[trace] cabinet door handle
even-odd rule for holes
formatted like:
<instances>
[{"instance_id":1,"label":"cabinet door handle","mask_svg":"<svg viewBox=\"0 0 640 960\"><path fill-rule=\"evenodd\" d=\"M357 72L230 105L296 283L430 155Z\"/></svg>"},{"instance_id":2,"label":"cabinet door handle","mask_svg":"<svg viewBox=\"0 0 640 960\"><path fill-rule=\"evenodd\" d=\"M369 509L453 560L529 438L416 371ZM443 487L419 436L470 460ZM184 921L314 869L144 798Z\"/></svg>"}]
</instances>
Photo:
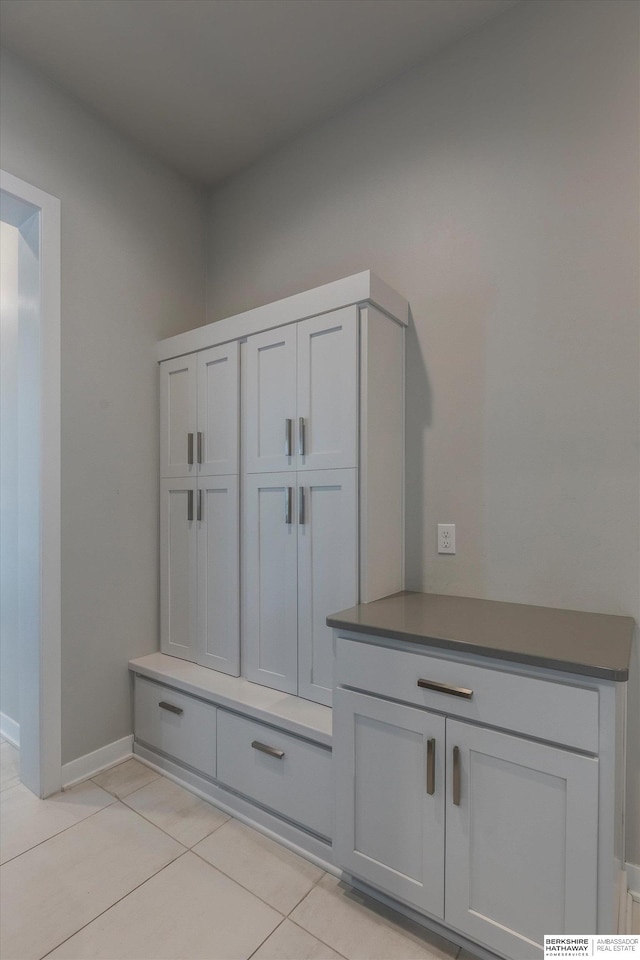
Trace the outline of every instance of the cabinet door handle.
<instances>
[{"instance_id":1,"label":"cabinet door handle","mask_svg":"<svg viewBox=\"0 0 640 960\"><path fill-rule=\"evenodd\" d=\"M187 502L187 518L188 522L193 521L193 489L187 491L188 495Z\"/></svg>"},{"instance_id":2,"label":"cabinet door handle","mask_svg":"<svg viewBox=\"0 0 640 960\"><path fill-rule=\"evenodd\" d=\"M286 457L292 457L292 434L293 422L290 418L285 420L285 447L284 452Z\"/></svg>"},{"instance_id":3,"label":"cabinet door handle","mask_svg":"<svg viewBox=\"0 0 640 960\"><path fill-rule=\"evenodd\" d=\"M203 498L202 493L203 493L202 489L198 489L197 508L197 521L202 521L203 518L202 513Z\"/></svg>"},{"instance_id":4,"label":"cabinet door handle","mask_svg":"<svg viewBox=\"0 0 640 960\"><path fill-rule=\"evenodd\" d=\"M284 520L285 524L290 525L292 522L293 496L293 488L290 486L285 488L285 515Z\"/></svg>"},{"instance_id":5,"label":"cabinet door handle","mask_svg":"<svg viewBox=\"0 0 640 960\"><path fill-rule=\"evenodd\" d=\"M426 789L428 795L433 795L435 791L435 768L436 742L435 738L430 738L427 742L427 766Z\"/></svg>"},{"instance_id":6,"label":"cabinet door handle","mask_svg":"<svg viewBox=\"0 0 640 960\"><path fill-rule=\"evenodd\" d=\"M304 487L300 485L299 490L299 515L298 520L300 525L305 525L305 496Z\"/></svg>"},{"instance_id":7,"label":"cabinet door handle","mask_svg":"<svg viewBox=\"0 0 640 960\"><path fill-rule=\"evenodd\" d=\"M192 432L188 433L187 450L187 461L189 466L193 465L194 461L194 436Z\"/></svg>"},{"instance_id":8,"label":"cabinet door handle","mask_svg":"<svg viewBox=\"0 0 640 960\"><path fill-rule=\"evenodd\" d=\"M197 462L200 466L203 462L203 433L199 431L197 434Z\"/></svg>"},{"instance_id":9,"label":"cabinet door handle","mask_svg":"<svg viewBox=\"0 0 640 960\"><path fill-rule=\"evenodd\" d=\"M461 781L460 758L460 751L458 746L453 746L453 804L459 806L461 801Z\"/></svg>"},{"instance_id":10,"label":"cabinet door handle","mask_svg":"<svg viewBox=\"0 0 640 960\"><path fill-rule=\"evenodd\" d=\"M473 695L473 690L468 688L459 687L444 683L423 679L418 679L417 683L417 687L433 690L454 696L466 699L471 699Z\"/></svg>"},{"instance_id":11,"label":"cabinet door handle","mask_svg":"<svg viewBox=\"0 0 640 960\"><path fill-rule=\"evenodd\" d=\"M280 759L284 758L285 754L284 750L280 750L262 743L254 739L251 744L252 748L276 758Z\"/></svg>"},{"instance_id":12,"label":"cabinet door handle","mask_svg":"<svg viewBox=\"0 0 640 960\"><path fill-rule=\"evenodd\" d=\"M303 457L305 454L306 436L305 421L304 417L299 417L299 454Z\"/></svg>"},{"instance_id":13,"label":"cabinet door handle","mask_svg":"<svg viewBox=\"0 0 640 960\"><path fill-rule=\"evenodd\" d=\"M180 715L184 713L183 708L174 705L170 703L163 701L159 701L159 707L165 710L175 714Z\"/></svg>"}]
</instances>

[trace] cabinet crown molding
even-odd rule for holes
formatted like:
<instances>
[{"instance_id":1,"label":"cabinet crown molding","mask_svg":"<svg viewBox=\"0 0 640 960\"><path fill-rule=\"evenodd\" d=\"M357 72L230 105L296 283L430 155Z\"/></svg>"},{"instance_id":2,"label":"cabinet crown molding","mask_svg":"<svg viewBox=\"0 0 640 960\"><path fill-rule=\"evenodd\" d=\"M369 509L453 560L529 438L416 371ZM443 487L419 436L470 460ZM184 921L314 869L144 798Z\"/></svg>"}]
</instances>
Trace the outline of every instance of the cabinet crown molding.
<instances>
[{"instance_id":1,"label":"cabinet crown molding","mask_svg":"<svg viewBox=\"0 0 640 960\"><path fill-rule=\"evenodd\" d=\"M404 298L373 273L368 270L214 322L160 341L157 345L157 358L159 362L234 340L242 339L254 333L278 327L354 304L372 304L398 323L407 327L409 316L409 304Z\"/></svg>"}]
</instances>

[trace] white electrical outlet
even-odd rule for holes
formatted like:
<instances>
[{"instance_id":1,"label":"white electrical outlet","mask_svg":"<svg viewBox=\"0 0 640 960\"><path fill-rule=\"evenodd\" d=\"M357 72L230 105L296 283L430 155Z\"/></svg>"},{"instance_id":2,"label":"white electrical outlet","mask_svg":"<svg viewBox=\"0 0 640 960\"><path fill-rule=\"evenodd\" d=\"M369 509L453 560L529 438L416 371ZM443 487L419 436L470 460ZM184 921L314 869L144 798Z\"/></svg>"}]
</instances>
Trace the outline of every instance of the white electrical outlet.
<instances>
[{"instance_id":1,"label":"white electrical outlet","mask_svg":"<svg viewBox=\"0 0 640 960\"><path fill-rule=\"evenodd\" d=\"M451 523L440 523L437 525L438 539L438 554L456 554L455 529L455 524Z\"/></svg>"}]
</instances>

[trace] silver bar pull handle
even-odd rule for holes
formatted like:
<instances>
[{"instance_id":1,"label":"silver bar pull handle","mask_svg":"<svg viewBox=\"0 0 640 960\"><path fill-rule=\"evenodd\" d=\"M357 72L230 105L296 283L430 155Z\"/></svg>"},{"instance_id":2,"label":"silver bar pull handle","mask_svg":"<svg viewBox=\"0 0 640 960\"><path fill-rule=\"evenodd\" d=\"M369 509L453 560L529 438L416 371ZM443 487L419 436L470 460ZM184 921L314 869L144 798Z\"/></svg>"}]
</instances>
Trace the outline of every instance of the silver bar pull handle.
<instances>
[{"instance_id":1,"label":"silver bar pull handle","mask_svg":"<svg viewBox=\"0 0 640 960\"><path fill-rule=\"evenodd\" d=\"M203 462L203 433L199 431L197 434L197 462L200 466Z\"/></svg>"},{"instance_id":2,"label":"silver bar pull handle","mask_svg":"<svg viewBox=\"0 0 640 960\"><path fill-rule=\"evenodd\" d=\"M176 706L173 704L163 701L159 701L159 707L165 710L175 714L180 715L184 713L183 708Z\"/></svg>"},{"instance_id":3,"label":"silver bar pull handle","mask_svg":"<svg viewBox=\"0 0 640 960\"><path fill-rule=\"evenodd\" d=\"M435 766L436 744L435 738L430 738L427 742L427 765L426 788L427 795L433 795L435 791Z\"/></svg>"},{"instance_id":4,"label":"silver bar pull handle","mask_svg":"<svg viewBox=\"0 0 640 960\"><path fill-rule=\"evenodd\" d=\"M455 746L453 748L453 804L459 806L461 801L461 782L460 759L460 752L459 747Z\"/></svg>"},{"instance_id":5,"label":"silver bar pull handle","mask_svg":"<svg viewBox=\"0 0 640 960\"><path fill-rule=\"evenodd\" d=\"M187 507L187 518L188 522L193 521L193 490L188 490Z\"/></svg>"},{"instance_id":6,"label":"silver bar pull handle","mask_svg":"<svg viewBox=\"0 0 640 960\"><path fill-rule=\"evenodd\" d=\"M288 525L292 523L293 499L293 488L290 486L285 488L285 515L284 522Z\"/></svg>"},{"instance_id":7,"label":"silver bar pull handle","mask_svg":"<svg viewBox=\"0 0 640 960\"><path fill-rule=\"evenodd\" d=\"M197 521L202 521L203 518L202 513L203 498L202 493L203 495L202 489L198 489L197 494L198 492L197 503Z\"/></svg>"},{"instance_id":8,"label":"silver bar pull handle","mask_svg":"<svg viewBox=\"0 0 640 960\"><path fill-rule=\"evenodd\" d=\"M303 456L305 455L306 437L305 418L300 416L299 421L299 455Z\"/></svg>"},{"instance_id":9,"label":"silver bar pull handle","mask_svg":"<svg viewBox=\"0 0 640 960\"><path fill-rule=\"evenodd\" d=\"M305 491L303 486L299 486L299 515L298 520L300 525L305 525Z\"/></svg>"},{"instance_id":10,"label":"silver bar pull handle","mask_svg":"<svg viewBox=\"0 0 640 960\"><path fill-rule=\"evenodd\" d=\"M194 461L194 433L188 433L187 450L187 462L189 466L193 465Z\"/></svg>"},{"instance_id":11,"label":"silver bar pull handle","mask_svg":"<svg viewBox=\"0 0 640 960\"><path fill-rule=\"evenodd\" d=\"M421 688L428 689L466 699L472 699L473 694L473 690L468 688L458 687L453 685L425 679L418 679L417 686Z\"/></svg>"},{"instance_id":12,"label":"silver bar pull handle","mask_svg":"<svg viewBox=\"0 0 640 960\"><path fill-rule=\"evenodd\" d=\"M256 740L251 743L251 747L270 756L280 759L284 758L285 752L283 751L262 743Z\"/></svg>"},{"instance_id":13,"label":"silver bar pull handle","mask_svg":"<svg viewBox=\"0 0 640 960\"><path fill-rule=\"evenodd\" d=\"M285 420L285 457L292 457L292 435L293 423L292 419L289 418Z\"/></svg>"}]
</instances>

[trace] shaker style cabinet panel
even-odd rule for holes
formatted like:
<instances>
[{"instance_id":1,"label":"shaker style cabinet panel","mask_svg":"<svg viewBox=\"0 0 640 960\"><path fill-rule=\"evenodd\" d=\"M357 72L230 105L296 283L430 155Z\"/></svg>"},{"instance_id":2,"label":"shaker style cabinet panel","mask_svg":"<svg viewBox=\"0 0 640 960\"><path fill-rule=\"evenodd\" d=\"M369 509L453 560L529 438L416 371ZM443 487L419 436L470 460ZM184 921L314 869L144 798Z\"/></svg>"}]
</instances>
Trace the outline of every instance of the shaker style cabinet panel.
<instances>
[{"instance_id":1,"label":"shaker style cabinet panel","mask_svg":"<svg viewBox=\"0 0 640 960\"><path fill-rule=\"evenodd\" d=\"M297 539L295 474L275 473L247 475L244 491L245 511L244 536L244 600L245 674L249 680L289 693L297 693Z\"/></svg>"},{"instance_id":2,"label":"shaker style cabinet panel","mask_svg":"<svg viewBox=\"0 0 640 960\"><path fill-rule=\"evenodd\" d=\"M445 769L445 718L398 704L338 688L334 703L334 755L336 782L336 808L341 814L336 817L334 849L337 864L376 887L438 918L444 915Z\"/></svg>"},{"instance_id":3,"label":"shaker style cabinet panel","mask_svg":"<svg viewBox=\"0 0 640 960\"><path fill-rule=\"evenodd\" d=\"M196 661L196 578L197 560L196 481L188 478L162 479L160 492L161 506L160 530L161 574L161 652L192 661Z\"/></svg>"},{"instance_id":4,"label":"shaker style cabinet panel","mask_svg":"<svg viewBox=\"0 0 640 960\"><path fill-rule=\"evenodd\" d=\"M245 469L249 473L296 470L295 422L296 398L296 325L292 324L249 337L246 346L244 435L245 445Z\"/></svg>"},{"instance_id":5,"label":"shaker style cabinet panel","mask_svg":"<svg viewBox=\"0 0 640 960\"><path fill-rule=\"evenodd\" d=\"M357 309L353 306L297 323L297 402L296 413L298 469L311 470L357 467L358 412L357 408L358 378Z\"/></svg>"},{"instance_id":6,"label":"shaker style cabinet panel","mask_svg":"<svg viewBox=\"0 0 640 960\"><path fill-rule=\"evenodd\" d=\"M197 354L166 361L160 365L161 423L160 451L161 455L161 477L187 477L199 475L225 475L238 473L239 427L239 350L237 341L208 349Z\"/></svg>"},{"instance_id":7,"label":"shaker style cabinet panel","mask_svg":"<svg viewBox=\"0 0 640 960\"><path fill-rule=\"evenodd\" d=\"M198 480L196 519L197 517L197 663L238 677L240 668L239 615L239 557L238 476L214 476Z\"/></svg>"},{"instance_id":8,"label":"shaker style cabinet panel","mask_svg":"<svg viewBox=\"0 0 640 960\"><path fill-rule=\"evenodd\" d=\"M297 476L298 571L298 692L301 696L327 705L331 704L333 681L333 649L332 632L326 623L327 612L355 605L358 596L357 471L353 469L337 470L300 471Z\"/></svg>"},{"instance_id":9,"label":"shaker style cabinet panel","mask_svg":"<svg viewBox=\"0 0 640 960\"><path fill-rule=\"evenodd\" d=\"M195 356L186 356L166 361L160 365L160 424L161 428L160 443L160 477L187 477L196 475L195 454L195 444L197 428L196 404L197 400L197 364Z\"/></svg>"},{"instance_id":10,"label":"shaker style cabinet panel","mask_svg":"<svg viewBox=\"0 0 640 960\"><path fill-rule=\"evenodd\" d=\"M237 341L197 353L197 413L196 456L199 475L229 475L238 473L239 467L239 346Z\"/></svg>"},{"instance_id":11,"label":"shaker style cabinet panel","mask_svg":"<svg viewBox=\"0 0 640 960\"><path fill-rule=\"evenodd\" d=\"M247 342L245 438L245 464L247 473L356 467L357 463L357 411L358 377L357 308L353 306L249 337Z\"/></svg>"},{"instance_id":12,"label":"shaker style cabinet panel","mask_svg":"<svg viewBox=\"0 0 640 960\"><path fill-rule=\"evenodd\" d=\"M541 956L545 933L596 933L598 817L598 759L450 719L447 723L447 761L450 765L446 819L446 921L472 938L509 957Z\"/></svg>"}]
</instances>

